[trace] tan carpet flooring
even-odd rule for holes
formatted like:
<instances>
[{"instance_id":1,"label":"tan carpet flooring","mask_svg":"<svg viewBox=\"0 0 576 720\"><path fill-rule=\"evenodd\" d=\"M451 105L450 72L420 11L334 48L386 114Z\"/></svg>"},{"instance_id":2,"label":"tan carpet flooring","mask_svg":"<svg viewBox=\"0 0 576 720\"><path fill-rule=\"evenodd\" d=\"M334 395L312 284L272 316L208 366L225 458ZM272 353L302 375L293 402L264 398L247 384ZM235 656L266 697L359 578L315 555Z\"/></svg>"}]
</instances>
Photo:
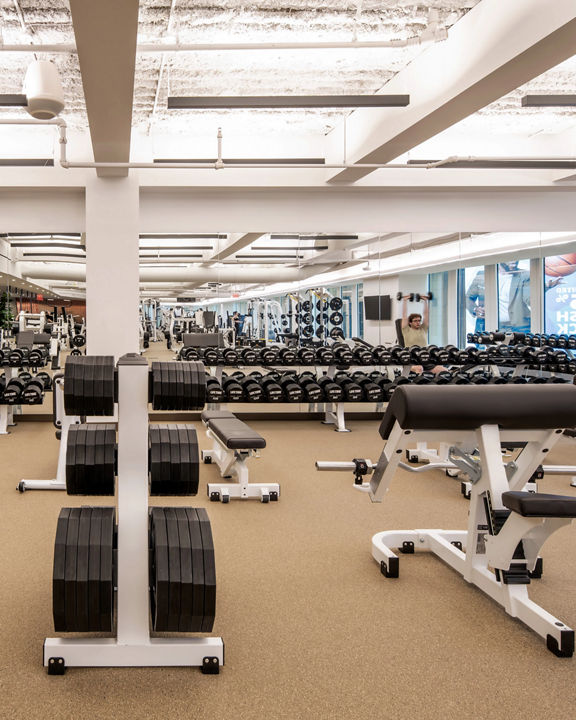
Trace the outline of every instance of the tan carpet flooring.
<instances>
[{"instance_id":1,"label":"tan carpet flooring","mask_svg":"<svg viewBox=\"0 0 576 720\"><path fill-rule=\"evenodd\" d=\"M55 475L58 446L51 423L22 422L0 441L3 461L0 485L0 633L0 718L59 718L215 718L235 720L274 719L500 719L504 717L571 719L576 716L576 659L558 659L546 650L545 642L435 558L424 553L401 557L400 579L384 579L370 553L371 534L385 529L429 527L464 528L469 504L459 493L459 482L437 471L419 475L400 472L383 504L372 504L366 495L353 490L350 475L315 472L314 461L368 456L376 460L381 448L376 422L351 421L352 433L340 434L316 422L250 421L269 441L260 458L249 462L253 481L269 479L281 482L281 502L264 506L256 501L234 501L227 505L209 503L205 483L219 478L216 466L201 466L201 489L196 499L166 499L165 505L193 504L208 507L215 541L218 584L217 615L214 633L224 638L227 660L219 676L206 676L194 668L70 668L64 677L49 677L42 666L42 642L52 635L51 580L54 535L59 508L90 503L108 505L111 499L68 497L63 492L33 491L21 495L14 489L21 478L51 478ZM576 624L576 529L561 529L544 547L544 578L531 584L531 596L573 628ZM576 464L576 443L563 439L548 461ZM567 478L555 476L540 484L544 492L575 493ZM198 426L201 445L207 447L205 435Z\"/></svg>"}]
</instances>

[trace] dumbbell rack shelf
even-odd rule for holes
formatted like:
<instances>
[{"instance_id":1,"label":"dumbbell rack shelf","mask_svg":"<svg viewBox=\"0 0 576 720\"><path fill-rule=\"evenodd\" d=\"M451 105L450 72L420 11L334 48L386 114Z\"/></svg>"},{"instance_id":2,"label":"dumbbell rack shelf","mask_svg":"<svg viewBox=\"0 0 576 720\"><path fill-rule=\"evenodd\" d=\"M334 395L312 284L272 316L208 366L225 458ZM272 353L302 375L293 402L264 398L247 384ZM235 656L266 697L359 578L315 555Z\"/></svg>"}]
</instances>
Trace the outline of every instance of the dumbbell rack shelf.
<instances>
[{"instance_id":1,"label":"dumbbell rack shelf","mask_svg":"<svg viewBox=\"0 0 576 720\"><path fill-rule=\"evenodd\" d=\"M148 416L149 370L147 361L135 353L121 358L118 362L118 484L117 496L118 530L117 630L115 638L47 638L44 643L43 660L50 674L62 674L67 666L99 667L131 666L172 666L201 667L205 674L216 674L224 661L224 645L221 637L182 638L150 637L149 574L148 549L149 545L148 478Z\"/></svg>"}]
</instances>

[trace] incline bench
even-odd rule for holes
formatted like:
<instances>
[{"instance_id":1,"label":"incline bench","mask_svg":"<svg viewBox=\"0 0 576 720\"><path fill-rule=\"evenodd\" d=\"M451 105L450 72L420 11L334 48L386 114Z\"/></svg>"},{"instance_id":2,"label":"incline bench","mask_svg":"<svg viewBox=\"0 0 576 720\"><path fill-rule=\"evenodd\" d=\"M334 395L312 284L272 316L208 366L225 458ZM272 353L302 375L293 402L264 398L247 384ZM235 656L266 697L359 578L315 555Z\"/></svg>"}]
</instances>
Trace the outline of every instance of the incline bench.
<instances>
[{"instance_id":1,"label":"incline bench","mask_svg":"<svg viewBox=\"0 0 576 720\"><path fill-rule=\"evenodd\" d=\"M278 500L280 488L278 483L249 483L248 477L247 460L267 445L265 439L227 410L208 410L201 413L201 418L207 429L207 434L214 442L212 449L202 452L202 457L205 463L217 462L222 478L233 478L236 484L226 483L208 483L208 495L211 501L220 501L227 503L232 498L246 499L257 498L264 503Z\"/></svg>"},{"instance_id":2,"label":"incline bench","mask_svg":"<svg viewBox=\"0 0 576 720\"><path fill-rule=\"evenodd\" d=\"M471 582L545 639L549 650L559 657L571 657L574 652L574 631L528 598L528 585L532 579L540 577L542 563L537 554L550 535L576 518L576 497L524 492L524 488L545 456L561 437L563 429L576 425L576 386L543 385L511 386L401 386L395 392L383 418L380 428L381 437L387 441L378 463L357 460L352 463L316 463L319 470L352 469L355 473L356 484L369 493L372 501L381 503L406 448L416 440L451 443L450 459L469 474L471 482L471 501L467 531L419 530L379 532L372 539L372 554L386 577L399 577L399 558L390 548L398 548L404 553L413 553L415 549L432 551ZM526 442L524 449L515 461L504 465L500 446L508 442ZM369 483L361 482L364 475L372 475ZM479 457L471 452L479 449Z\"/></svg>"}]
</instances>

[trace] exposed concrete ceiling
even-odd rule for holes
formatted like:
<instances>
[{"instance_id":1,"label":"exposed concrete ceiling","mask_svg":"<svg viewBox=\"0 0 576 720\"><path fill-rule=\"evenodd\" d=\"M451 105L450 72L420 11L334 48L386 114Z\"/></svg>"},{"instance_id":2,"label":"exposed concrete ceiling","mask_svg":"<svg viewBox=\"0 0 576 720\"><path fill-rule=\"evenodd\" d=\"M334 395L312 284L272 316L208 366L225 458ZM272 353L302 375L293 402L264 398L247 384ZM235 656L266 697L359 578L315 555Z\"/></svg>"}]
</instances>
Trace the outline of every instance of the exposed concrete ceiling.
<instances>
[{"instance_id":1,"label":"exposed concrete ceiling","mask_svg":"<svg viewBox=\"0 0 576 720\"><path fill-rule=\"evenodd\" d=\"M224 157L274 157L329 158L331 152L357 162L367 144L373 150L391 144L386 157L441 159L450 155L510 154L512 148L523 154L571 155L576 147L576 122L574 108L521 108L522 95L574 93L576 80L576 32L565 36L546 34L546 23L569 26L561 11L568 15L573 1L508 3L505 9L494 0L431 0L425 4L409 0L276 0L200 2L193 0L140 0L136 22L136 0L71 0L72 12L68 0L0 0L0 94L20 93L26 68L33 58L53 60L60 72L66 96L65 120L72 130L90 137L95 159L216 158L216 128L224 130ZM161 237L154 246L141 239L140 266L174 267L174 283L182 268L203 264L212 276L229 265L259 271L287 264L293 267L343 267L358 263L357 249L367 247L369 256L386 251L367 235L315 247L303 239L306 228L298 228L296 246L270 236L283 228L262 228L262 233L235 234L231 228L219 239L177 241ZM353 136L362 114L381 111L353 111L340 109L183 111L167 109L167 96L198 95L300 95L388 93L399 86L412 97L410 107L383 110L381 115L405 126L361 128L358 141ZM420 80L432 87L444 123L427 125L424 133L413 132L421 88L416 81L402 81L431 54L442 47L448 48L445 67ZM77 267L83 265L83 250L58 248L54 237L41 248L11 248L17 263L39 262L55 277L55 267ZM448 112L457 95L452 68L470 62L477 52L479 80L489 78L491 90L451 117ZM297 49L225 50L220 46L231 43L356 42L395 41L398 47L338 49ZM19 128L8 142L5 127L0 125L0 157L40 157L32 139L39 129ZM481 57L482 47L490 48L490 37L501 49L514 43L521 68L512 78L504 61L491 69L491 54ZM470 31L466 48L450 52L451 43L473 19L480 31ZM23 108L0 108L0 117L27 117ZM204 290L200 274L194 282L173 284L173 288ZM190 51L161 50L165 47L200 45L213 49ZM36 51L2 51L2 47L31 45ZM365 173L344 172L342 179L348 182ZM406 129L413 134L403 145L397 140ZM90 26L90 13L96 13L100 27ZM433 39L423 44L407 44L411 39ZM373 182L380 182L380 170L370 176ZM51 154L52 142L46 142L47 155Z\"/></svg>"}]
</instances>

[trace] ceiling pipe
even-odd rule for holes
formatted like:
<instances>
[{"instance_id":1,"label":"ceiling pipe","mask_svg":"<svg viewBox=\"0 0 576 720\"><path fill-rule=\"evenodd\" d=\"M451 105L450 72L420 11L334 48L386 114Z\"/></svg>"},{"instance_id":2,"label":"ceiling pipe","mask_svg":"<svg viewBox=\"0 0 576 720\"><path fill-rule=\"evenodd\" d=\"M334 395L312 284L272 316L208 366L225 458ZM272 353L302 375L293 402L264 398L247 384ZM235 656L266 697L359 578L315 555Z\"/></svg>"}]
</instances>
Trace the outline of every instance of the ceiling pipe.
<instances>
[{"instance_id":1,"label":"ceiling pipe","mask_svg":"<svg viewBox=\"0 0 576 720\"><path fill-rule=\"evenodd\" d=\"M448 32L444 27L437 27L431 32L424 32L421 36L404 39L365 41L262 42L246 43L198 43L186 44L164 43L143 44L137 45L136 51L140 53L191 52L215 51L272 50L304 50L380 48L399 48L447 40ZM78 53L75 44L62 43L64 44L0 44L0 52L21 52Z\"/></svg>"},{"instance_id":2,"label":"ceiling pipe","mask_svg":"<svg viewBox=\"0 0 576 720\"><path fill-rule=\"evenodd\" d=\"M319 272L324 268L332 267L333 263L304 268L247 268L242 265L222 268L166 268L140 267L140 281L144 283L157 282L173 282L200 283L213 282L242 284L298 281ZM64 267L60 264L46 264L17 261L17 268L22 276L33 279L40 278L47 280L69 280L82 282L86 280L86 267Z\"/></svg>"}]
</instances>

